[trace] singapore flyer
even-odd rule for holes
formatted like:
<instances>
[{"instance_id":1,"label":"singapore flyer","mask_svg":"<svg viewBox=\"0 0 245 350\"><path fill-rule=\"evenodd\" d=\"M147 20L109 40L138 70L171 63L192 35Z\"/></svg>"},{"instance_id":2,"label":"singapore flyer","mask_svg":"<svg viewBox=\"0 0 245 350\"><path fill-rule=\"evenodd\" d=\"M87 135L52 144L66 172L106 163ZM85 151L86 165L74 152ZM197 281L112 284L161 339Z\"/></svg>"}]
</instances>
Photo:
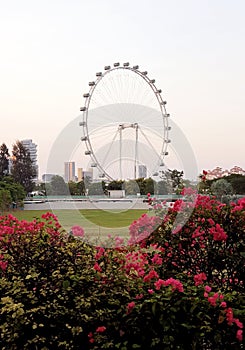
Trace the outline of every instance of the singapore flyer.
<instances>
[{"instance_id":1,"label":"singapore flyer","mask_svg":"<svg viewBox=\"0 0 245 350\"><path fill-rule=\"evenodd\" d=\"M83 94L83 104L80 110L82 114L82 119L79 124L82 128L82 141L85 145L85 155L90 157L90 167L94 168L95 172L99 178L103 178L110 181L117 180L136 179L142 175L142 166L148 176L153 176L164 164L164 159L168 154L167 147L170 142L169 135L169 115L166 109L166 102L163 98L161 89L157 88L155 80L150 78L147 71L141 71L138 65L131 66L128 62L121 64L117 62L110 66L105 66L103 70L96 73L95 78L88 83L89 87L88 91Z\"/></svg>"}]
</instances>

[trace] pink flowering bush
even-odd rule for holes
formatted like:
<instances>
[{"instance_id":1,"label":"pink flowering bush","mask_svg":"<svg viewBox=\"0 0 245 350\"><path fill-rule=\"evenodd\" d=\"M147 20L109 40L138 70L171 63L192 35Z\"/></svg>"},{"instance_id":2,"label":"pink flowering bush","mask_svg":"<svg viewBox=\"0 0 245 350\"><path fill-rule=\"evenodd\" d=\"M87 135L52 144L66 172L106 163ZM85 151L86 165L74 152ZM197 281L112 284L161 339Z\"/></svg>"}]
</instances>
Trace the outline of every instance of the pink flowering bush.
<instances>
[{"instance_id":1,"label":"pink flowering bush","mask_svg":"<svg viewBox=\"0 0 245 350\"><path fill-rule=\"evenodd\" d=\"M228 205L222 204L214 199L207 196L202 196L198 195L194 204L179 200L170 208L162 221L161 225L151 234L147 241L147 244L157 244L164 248L162 273L170 276L181 274L185 272L187 276L205 276L207 282L211 283L220 289L229 291L231 290L244 293L245 260L244 255L245 247L244 243L245 227L245 206L243 206L244 200L240 200L237 204ZM189 216L187 221L184 220L187 213ZM183 225L180 225L183 218ZM145 246L145 242L141 243Z\"/></svg>"},{"instance_id":2,"label":"pink flowering bush","mask_svg":"<svg viewBox=\"0 0 245 350\"><path fill-rule=\"evenodd\" d=\"M153 220L145 217L139 220L143 225L142 230L138 222L134 222L131 227L133 238L128 247L122 246L119 237L115 242L115 246L110 248L89 246L84 239L84 232L82 228L74 226L70 235L62 231L56 217L49 212L40 219L32 222L20 221L10 215L0 218L0 302L1 306L0 329L0 348L4 350L74 349L81 350L120 349L124 350L139 349L147 350L178 349L224 350L229 349L243 349L244 305L244 240L245 210L243 204L238 203L228 207L205 197L199 197L195 204L182 203L178 202L161 217L162 208L156 207L158 211ZM190 205L194 206L187 222L182 227L177 218L187 217L184 209Z\"/></svg>"}]
</instances>

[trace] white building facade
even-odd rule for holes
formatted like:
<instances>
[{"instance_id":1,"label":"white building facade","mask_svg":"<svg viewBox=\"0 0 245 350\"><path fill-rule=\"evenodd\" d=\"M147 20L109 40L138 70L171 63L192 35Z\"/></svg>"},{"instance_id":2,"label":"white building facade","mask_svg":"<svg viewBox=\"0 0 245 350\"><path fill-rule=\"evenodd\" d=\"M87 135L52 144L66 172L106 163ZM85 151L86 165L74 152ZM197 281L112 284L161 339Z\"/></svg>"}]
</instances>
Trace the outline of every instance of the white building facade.
<instances>
[{"instance_id":1,"label":"white building facade","mask_svg":"<svg viewBox=\"0 0 245 350\"><path fill-rule=\"evenodd\" d=\"M36 170L36 174L37 174L35 179L33 180L36 181L38 180L38 171L37 154L37 145L34 143L33 143L32 139L24 139L26 140L21 140L21 142L25 148L29 151L31 160L33 165L34 166Z\"/></svg>"}]
</instances>

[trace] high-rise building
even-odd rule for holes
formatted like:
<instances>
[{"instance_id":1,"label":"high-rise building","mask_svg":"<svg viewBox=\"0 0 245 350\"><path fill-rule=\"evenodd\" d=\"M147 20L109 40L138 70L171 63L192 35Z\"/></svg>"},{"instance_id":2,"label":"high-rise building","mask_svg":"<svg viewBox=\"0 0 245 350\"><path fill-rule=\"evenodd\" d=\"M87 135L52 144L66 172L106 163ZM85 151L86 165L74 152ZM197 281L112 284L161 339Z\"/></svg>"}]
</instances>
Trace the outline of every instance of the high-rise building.
<instances>
[{"instance_id":1,"label":"high-rise building","mask_svg":"<svg viewBox=\"0 0 245 350\"><path fill-rule=\"evenodd\" d=\"M78 178L78 182L83 181L81 180L85 180L92 181L93 179L93 169L91 168L90 167L87 171L82 168L78 168L77 170Z\"/></svg>"},{"instance_id":2,"label":"high-rise building","mask_svg":"<svg viewBox=\"0 0 245 350\"><path fill-rule=\"evenodd\" d=\"M38 172L37 155L37 145L31 141L33 140L31 139L24 139L26 140L21 140L21 142L23 145L29 152L32 163L36 170L36 174L37 174L36 178L33 180L37 180L38 178Z\"/></svg>"},{"instance_id":3,"label":"high-rise building","mask_svg":"<svg viewBox=\"0 0 245 350\"><path fill-rule=\"evenodd\" d=\"M139 165L138 168L138 177L141 178L146 178L147 176L147 169L146 165Z\"/></svg>"},{"instance_id":4,"label":"high-rise building","mask_svg":"<svg viewBox=\"0 0 245 350\"><path fill-rule=\"evenodd\" d=\"M71 162L65 162L64 165L64 176L65 182L69 183L67 182L71 181L76 181L75 172L75 162L73 161L69 161Z\"/></svg>"},{"instance_id":5,"label":"high-rise building","mask_svg":"<svg viewBox=\"0 0 245 350\"><path fill-rule=\"evenodd\" d=\"M77 168L77 172L78 182L82 181L83 179L83 168Z\"/></svg>"},{"instance_id":6,"label":"high-rise building","mask_svg":"<svg viewBox=\"0 0 245 350\"><path fill-rule=\"evenodd\" d=\"M42 175L42 182L48 183L51 182L52 178L57 174L55 174L46 173Z\"/></svg>"}]
</instances>

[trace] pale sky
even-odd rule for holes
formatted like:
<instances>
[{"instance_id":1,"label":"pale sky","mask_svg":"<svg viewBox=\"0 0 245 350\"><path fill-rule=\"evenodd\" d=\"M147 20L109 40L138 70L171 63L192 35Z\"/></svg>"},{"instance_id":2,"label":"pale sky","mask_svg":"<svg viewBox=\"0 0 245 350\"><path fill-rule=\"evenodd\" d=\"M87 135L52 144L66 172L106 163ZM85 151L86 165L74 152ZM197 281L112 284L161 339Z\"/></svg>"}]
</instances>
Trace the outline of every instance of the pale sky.
<instances>
[{"instance_id":1,"label":"pale sky","mask_svg":"<svg viewBox=\"0 0 245 350\"><path fill-rule=\"evenodd\" d=\"M67 124L79 116L79 110L84 101L82 96L88 89L88 82L95 79L95 73L114 62L128 62L138 65L156 80L158 87L162 89L172 121L180 128L191 146L196 158L198 170L211 169L217 166L229 169L235 165L245 168L244 150L245 146L245 118L244 107L245 83L245 2L241 0L212 0L207 1L195 0L142 0L106 1L92 0L88 1L64 0L21 1L13 0L5 1L1 0L0 23L1 52L0 57L0 108L1 124L0 143L5 142L11 151L13 142L19 139L31 138L38 146L39 177L46 172L46 165L52 145Z\"/></svg>"}]
</instances>

